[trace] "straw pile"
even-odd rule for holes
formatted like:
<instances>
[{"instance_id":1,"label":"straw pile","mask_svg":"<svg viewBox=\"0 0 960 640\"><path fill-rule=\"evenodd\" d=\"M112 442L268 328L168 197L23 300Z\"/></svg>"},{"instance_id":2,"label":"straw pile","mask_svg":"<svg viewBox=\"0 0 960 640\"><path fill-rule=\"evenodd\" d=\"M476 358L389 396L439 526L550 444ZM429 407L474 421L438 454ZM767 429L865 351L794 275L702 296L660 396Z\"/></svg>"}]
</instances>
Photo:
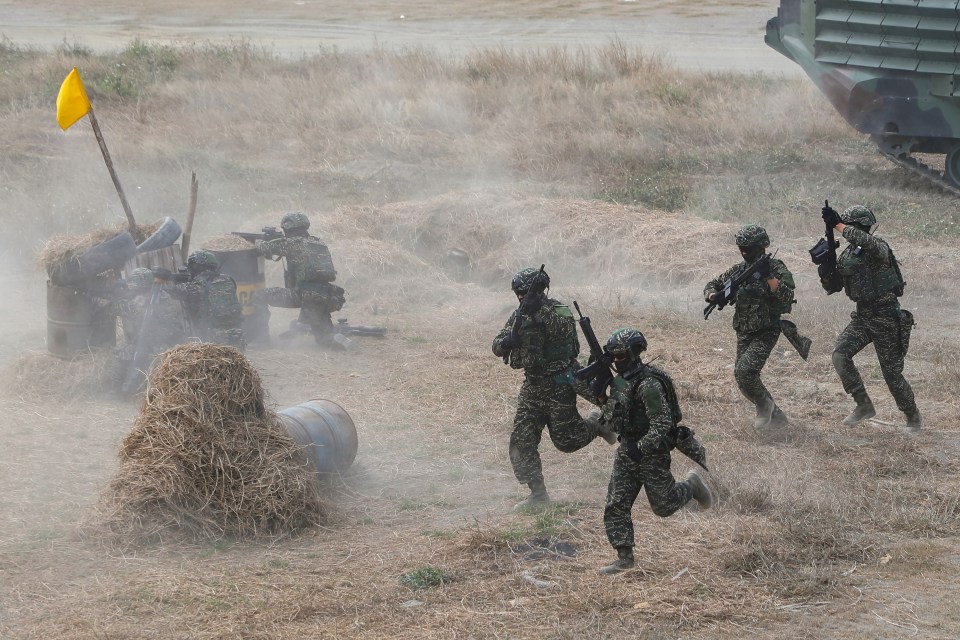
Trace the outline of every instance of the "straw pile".
<instances>
[{"instance_id":1,"label":"straw pile","mask_svg":"<svg viewBox=\"0 0 960 640\"><path fill-rule=\"evenodd\" d=\"M79 354L69 361L41 351L23 351L10 369L7 377L13 390L20 395L34 395L73 400L100 394L109 390L112 380L112 348L102 348Z\"/></svg>"},{"instance_id":2,"label":"straw pile","mask_svg":"<svg viewBox=\"0 0 960 640\"><path fill-rule=\"evenodd\" d=\"M255 248L254 244L238 236L231 234L224 235L212 238L202 243L200 248L206 250L224 252L228 252L249 250Z\"/></svg>"},{"instance_id":3,"label":"straw pile","mask_svg":"<svg viewBox=\"0 0 960 640\"><path fill-rule=\"evenodd\" d=\"M168 350L150 376L149 387L132 430L120 445L120 466L100 504L102 538L112 546L128 547L176 539L187 541L274 537L292 533L320 521L326 513L315 475L300 447L283 427L276 415L265 407L265 396L258 374L238 350L220 345L191 343Z\"/></svg>"}]
</instances>

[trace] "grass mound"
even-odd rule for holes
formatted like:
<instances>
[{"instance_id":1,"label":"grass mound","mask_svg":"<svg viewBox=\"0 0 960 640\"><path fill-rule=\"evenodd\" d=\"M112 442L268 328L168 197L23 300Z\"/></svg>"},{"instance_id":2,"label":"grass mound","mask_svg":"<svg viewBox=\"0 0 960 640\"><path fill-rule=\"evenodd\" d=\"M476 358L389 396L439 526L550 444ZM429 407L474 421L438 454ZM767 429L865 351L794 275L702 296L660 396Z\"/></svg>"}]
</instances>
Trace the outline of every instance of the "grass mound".
<instances>
[{"instance_id":1,"label":"grass mound","mask_svg":"<svg viewBox=\"0 0 960 640\"><path fill-rule=\"evenodd\" d=\"M259 375L241 353L232 347L210 344L184 344L167 351L150 376L149 387L131 432L120 444L120 466L100 504L105 540L117 546L157 543L170 539L201 541L228 538L260 538L287 535L322 520L326 512L315 475L304 454L273 412L267 409Z\"/></svg>"}]
</instances>

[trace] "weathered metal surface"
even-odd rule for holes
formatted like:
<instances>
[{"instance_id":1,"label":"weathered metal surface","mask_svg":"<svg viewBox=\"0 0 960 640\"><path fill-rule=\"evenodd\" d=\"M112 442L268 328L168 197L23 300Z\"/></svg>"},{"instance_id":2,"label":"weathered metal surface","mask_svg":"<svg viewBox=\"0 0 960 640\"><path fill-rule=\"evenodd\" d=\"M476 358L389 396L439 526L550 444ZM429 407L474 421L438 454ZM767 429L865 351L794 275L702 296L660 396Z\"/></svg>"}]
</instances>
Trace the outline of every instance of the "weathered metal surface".
<instances>
[{"instance_id":1,"label":"weathered metal surface","mask_svg":"<svg viewBox=\"0 0 960 640\"><path fill-rule=\"evenodd\" d=\"M343 408L330 400L314 399L282 410L278 414L284 425L297 442L307 448L311 462L318 473L341 473L347 470L355 459L358 446L357 432L353 421Z\"/></svg>"},{"instance_id":2,"label":"weathered metal surface","mask_svg":"<svg viewBox=\"0 0 960 640\"><path fill-rule=\"evenodd\" d=\"M47 282L47 348L51 354L64 358L70 358L96 347L113 346L116 342L116 317L104 307L97 305L89 295L82 290L71 287L60 286Z\"/></svg>"}]
</instances>

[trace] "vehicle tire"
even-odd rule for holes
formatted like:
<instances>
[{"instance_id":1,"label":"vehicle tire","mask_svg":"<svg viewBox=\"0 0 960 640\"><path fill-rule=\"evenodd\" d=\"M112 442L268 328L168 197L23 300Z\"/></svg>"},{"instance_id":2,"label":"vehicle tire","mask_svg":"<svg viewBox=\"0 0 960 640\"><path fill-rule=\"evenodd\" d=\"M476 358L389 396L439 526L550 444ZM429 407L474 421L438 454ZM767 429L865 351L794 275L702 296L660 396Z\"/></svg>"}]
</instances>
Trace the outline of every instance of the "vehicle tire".
<instances>
[{"instance_id":1,"label":"vehicle tire","mask_svg":"<svg viewBox=\"0 0 960 640\"><path fill-rule=\"evenodd\" d=\"M158 249L172 245L179 239L182 231L180 226L174 218L167 216L163 221L158 229L142 243L136 247L137 253L142 253Z\"/></svg>"}]
</instances>

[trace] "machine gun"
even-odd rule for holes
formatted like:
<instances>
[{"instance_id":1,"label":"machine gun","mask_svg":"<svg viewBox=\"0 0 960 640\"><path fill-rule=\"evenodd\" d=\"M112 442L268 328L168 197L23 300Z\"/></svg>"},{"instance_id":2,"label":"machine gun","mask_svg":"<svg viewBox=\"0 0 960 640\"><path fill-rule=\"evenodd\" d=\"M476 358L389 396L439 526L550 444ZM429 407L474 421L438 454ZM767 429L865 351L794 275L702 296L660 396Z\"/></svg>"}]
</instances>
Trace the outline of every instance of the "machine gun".
<instances>
[{"instance_id":1,"label":"machine gun","mask_svg":"<svg viewBox=\"0 0 960 640\"><path fill-rule=\"evenodd\" d=\"M590 359L588 365L577 370L574 374L577 379L590 382L591 390L601 403L606 400L606 390L613 378L613 374L610 368L612 363L612 357L602 349L592 327L590 318L583 315L578 304L575 300L573 305L579 316L578 323L590 350Z\"/></svg>"},{"instance_id":2,"label":"machine gun","mask_svg":"<svg viewBox=\"0 0 960 640\"><path fill-rule=\"evenodd\" d=\"M771 254L764 253L761 257L741 271L731 277L725 282L719 299L709 303L704 309L703 316L705 321L714 309L721 309L735 301L737 293L742 285L763 265L769 265Z\"/></svg>"},{"instance_id":3,"label":"machine gun","mask_svg":"<svg viewBox=\"0 0 960 640\"><path fill-rule=\"evenodd\" d=\"M834 228L825 223L825 236L819 240L809 252L813 263L818 266L818 273L823 283L828 295L838 292L843 288L842 279L837 269L837 249L840 245L839 241L835 239ZM826 199L824 209L831 209Z\"/></svg>"},{"instance_id":4,"label":"machine gun","mask_svg":"<svg viewBox=\"0 0 960 640\"><path fill-rule=\"evenodd\" d=\"M540 307L541 302L541 297L549 284L549 281L545 273L545 264L541 264L539 271L533 280L529 289L520 302L514 314L514 319L510 335L510 340L513 345L519 345L520 341L519 335L521 326L527 316L535 314ZM509 363L509 352L503 356L503 363Z\"/></svg>"},{"instance_id":5,"label":"machine gun","mask_svg":"<svg viewBox=\"0 0 960 640\"><path fill-rule=\"evenodd\" d=\"M384 327L365 325L349 325L347 319L338 319L334 326L333 331L348 337L353 336L380 337L385 337L387 329Z\"/></svg>"},{"instance_id":6,"label":"machine gun","mask_svg":"<svg viewBox=\"0 0 960 640\"><path fill-rule=\"evenodd\" d=\"M271 226L266 226L262 228L262 233L235 232L231 232L232 235L236 235L252 243L258 240L263 240L267 241L283 237L285 235L275 227Z\"/></svg>"}]
</instances>

